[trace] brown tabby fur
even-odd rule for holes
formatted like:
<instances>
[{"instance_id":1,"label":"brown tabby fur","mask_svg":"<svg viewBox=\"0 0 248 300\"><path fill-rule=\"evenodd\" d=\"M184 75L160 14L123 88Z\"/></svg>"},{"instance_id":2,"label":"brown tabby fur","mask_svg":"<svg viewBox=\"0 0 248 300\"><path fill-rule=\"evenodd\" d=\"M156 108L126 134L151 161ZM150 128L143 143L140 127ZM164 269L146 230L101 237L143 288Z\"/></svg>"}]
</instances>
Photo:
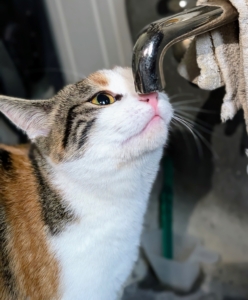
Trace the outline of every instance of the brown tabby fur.
<instances>
[{"instance_id":1,"label":"brown tabby fur","mask_svg":"<svg viewBox=\"0 0 248 300\"><path fill-rule=\"evenodd\" d=\"M33 174L33 170L30 161L27 156L29 149L24 147L17 148L0 145L0 186L5 188L0 190L0 209L1 213L0 220L0 236L1 242L0 257L0 299L8 300L21 299L25 300L27 295L33 300L37 299L41 300L54 299L58 298L57 292L58 288L58 266L56 260L50 252L48 248L44 223L41 219L41 205L38 199L37 182ZM3 245L7 245L5 250ZM10 282L6 286L6 281Z\"/></svg>"}]
</instances>

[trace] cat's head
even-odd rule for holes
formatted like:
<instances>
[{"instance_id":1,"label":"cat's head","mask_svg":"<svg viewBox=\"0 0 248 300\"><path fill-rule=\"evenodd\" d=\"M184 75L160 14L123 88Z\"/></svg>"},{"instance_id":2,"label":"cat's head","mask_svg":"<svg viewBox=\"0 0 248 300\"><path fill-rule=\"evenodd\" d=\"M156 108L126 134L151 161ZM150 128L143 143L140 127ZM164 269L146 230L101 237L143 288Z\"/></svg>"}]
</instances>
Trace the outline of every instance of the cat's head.
<instances>
[{"instance_id":1,"label":"cat's head","mask_svg":"<svg viewBox=\"0 0 248 300\"><path fill-rule=\"evenodd\" d=\"M103 70L95 73L75 84L68 85L50 100L22 100L1 96L0 101L0 109L12 122L25 131L32 141L38 145L40 149L56 163L74 160L84 156L88 153L97 159L104 159L108 157L113 159L117 158L123 161L134 158L163 146L167 139L169 123L172 117L172 108L166 95L158 93L140 96L135 92L131 69L117 67L112 70Z\"/></svg>"}]
</instances>

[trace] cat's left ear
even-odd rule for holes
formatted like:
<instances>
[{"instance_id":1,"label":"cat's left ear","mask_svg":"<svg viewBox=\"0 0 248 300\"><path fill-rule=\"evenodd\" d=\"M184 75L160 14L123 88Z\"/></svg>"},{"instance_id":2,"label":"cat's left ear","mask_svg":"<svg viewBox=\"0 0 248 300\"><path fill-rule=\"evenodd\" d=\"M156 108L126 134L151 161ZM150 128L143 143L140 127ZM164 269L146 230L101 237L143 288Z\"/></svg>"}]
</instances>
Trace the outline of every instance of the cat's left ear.
<instances>
[{"instance_id":1,"label":"cat's left ear","mask_svg":"<svg viewBox=\"0 0 248 300\"><path fill-rule=\"evenodd\" d=\"M53 100L27 100L21 99L5 96L0 96L0 111L14 123L18 127L25 131L30 138L33 139L39 136L47 136L51 129L51 115L54 104Z\"/></svg>"}]
</instances>

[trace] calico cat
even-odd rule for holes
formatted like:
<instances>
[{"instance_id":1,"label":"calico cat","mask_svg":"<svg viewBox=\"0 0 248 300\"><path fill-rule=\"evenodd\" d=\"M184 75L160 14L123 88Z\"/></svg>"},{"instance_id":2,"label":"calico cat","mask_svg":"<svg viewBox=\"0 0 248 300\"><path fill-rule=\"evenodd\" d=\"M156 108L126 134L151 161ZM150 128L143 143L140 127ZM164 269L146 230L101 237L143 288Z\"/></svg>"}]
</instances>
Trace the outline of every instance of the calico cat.
<instances>
[{"instance_id":1,"label":"calico cat","mask_svg":"<svg viewBox=\"0 0 248 300\"><path fill-rule=\"evenodd\" d=\"M143 219L150 191L157 172L165 143L167 139L169 123L172 117L173 111L166 95L158 93L140 96L135 92L131 69L117 67L112 70L101 70L75 84L68 85L50 100L23 100L4 96L0 96L0 109L13 123L26 132L31 141L30 146L15 147L0 145L0 300L48 300L52 299L75 300L111 300L116 298L130 272L137 257Z\"/></svg>"}]
</instances>

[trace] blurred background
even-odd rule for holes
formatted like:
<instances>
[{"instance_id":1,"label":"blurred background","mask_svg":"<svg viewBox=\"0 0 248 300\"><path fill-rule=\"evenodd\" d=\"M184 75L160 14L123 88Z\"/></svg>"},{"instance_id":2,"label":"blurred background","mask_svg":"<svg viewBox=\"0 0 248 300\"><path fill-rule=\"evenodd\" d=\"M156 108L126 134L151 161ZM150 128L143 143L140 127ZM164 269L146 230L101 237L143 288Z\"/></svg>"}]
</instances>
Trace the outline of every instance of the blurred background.
<instances>
[{"instance_id":1,"label":"blurred background","mask_svg":"<svg viewBox=\"0 0 248 300\"><path fill-rule=\"evenodd\" d=\"M160 171L152 192L145 221L139 259L129 280L123 296L124 300L181 299L248 299L248 211L247 158L244 151L248 146L241 110L232 121L222 125L220 119L220 109L225 90L221 88L212 92L204 91L186 81L177 74L177 67L190 41L185 41L174 46L167 52L164 62L164 71L167 85L166 89L177 114L182 119L172 123L169 144L165 152ZM0 94L31 99L49 98L65 85L77 81L99 69L112 67L116 65L131 66L132 48L141 29L151 22L177 13L195 6L196 0L28 0L0 0ZM0 114L0 143L13 144L27 142L26 136L15 128L4 116Z\"/></svg>"}]
</instances>

